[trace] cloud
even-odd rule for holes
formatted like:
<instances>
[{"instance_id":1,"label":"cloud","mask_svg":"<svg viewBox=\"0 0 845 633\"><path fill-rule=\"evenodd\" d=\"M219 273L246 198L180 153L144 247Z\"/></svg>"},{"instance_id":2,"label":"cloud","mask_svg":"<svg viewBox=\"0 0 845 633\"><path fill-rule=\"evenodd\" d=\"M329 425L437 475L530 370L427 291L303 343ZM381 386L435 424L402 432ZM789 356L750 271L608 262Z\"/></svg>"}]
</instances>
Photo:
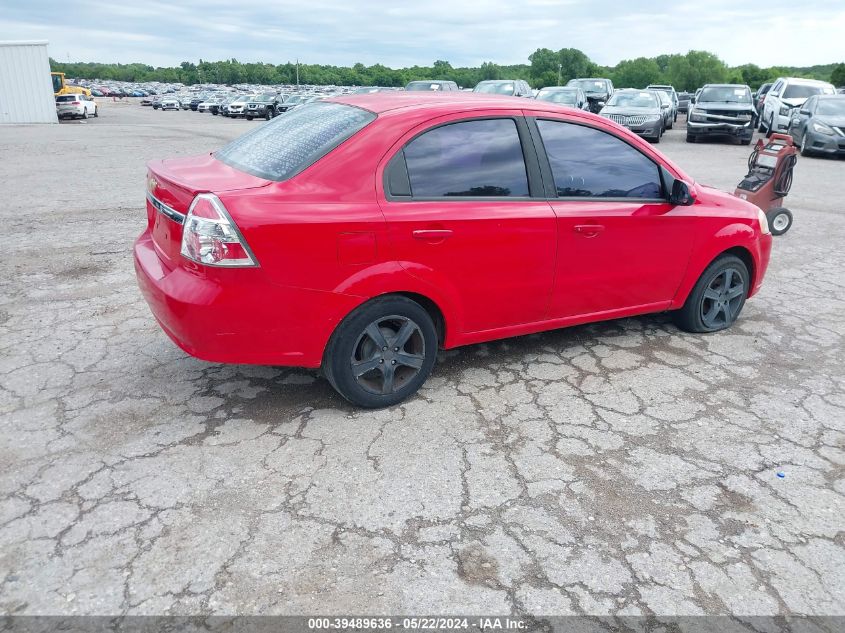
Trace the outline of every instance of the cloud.
<instances>
[{"instance_id":1,"label":"cloud","mask_svg":"<svg viewBox=\"0 0 845 633\"><path fill-rule=\"evenodd\" d=\"M419 0L409 4L371 0L272 0L257 6L225 0L183 0L177 3L154 0L129 4L92 0L63 1L35 0L5 6L0 19L0 39L50 39L50 52L56 59L77 61L134 62L173 66L184 60L237 58L241 61L287 62L297 58L304 62L342 65L382 63L389 66L429 65L436 59L446 59L456 66L477 65L484 61L523 64L536 48L579 48L596 62L612 66L622 59L699 49L710 50L732 65L750 62L760 65L808 65L845 60L845 5L839 0L811 0L797 8L792 0L770 0L764 4L719 0L683 4L666 0L644 2L564 0L465 0L461 1Z\"/></svg>"}]
</instances>

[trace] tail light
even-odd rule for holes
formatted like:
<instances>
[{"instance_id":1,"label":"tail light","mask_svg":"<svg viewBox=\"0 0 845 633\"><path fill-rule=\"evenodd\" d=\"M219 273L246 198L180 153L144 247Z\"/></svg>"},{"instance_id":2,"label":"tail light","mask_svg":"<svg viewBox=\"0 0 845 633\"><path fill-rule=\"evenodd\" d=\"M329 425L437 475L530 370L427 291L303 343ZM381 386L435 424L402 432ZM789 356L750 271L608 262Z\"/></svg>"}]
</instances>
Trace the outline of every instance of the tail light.
<instances>
[{"instance_id":1,"label":"tail light","mask_svg":"<svg viewBox=\"0 0 845 633\"><path fill-rule=\"evenodd\" d=\"M220 200L214 194L200 194L193 200L183 225L181 255L197 263L211 266L230 267L247 267L258 266L257 261L237 227Z\"/></svg>"},{"instance_id":2,"label":"tail light","mask_svg":"<svg viewBox=\"0 0 845 633\"><path fill-rule=\"evenodd\" d=\"M71 104L74 105L79 105L82 103L79 101L72 101Z\"/></svg>"}]
</instances>

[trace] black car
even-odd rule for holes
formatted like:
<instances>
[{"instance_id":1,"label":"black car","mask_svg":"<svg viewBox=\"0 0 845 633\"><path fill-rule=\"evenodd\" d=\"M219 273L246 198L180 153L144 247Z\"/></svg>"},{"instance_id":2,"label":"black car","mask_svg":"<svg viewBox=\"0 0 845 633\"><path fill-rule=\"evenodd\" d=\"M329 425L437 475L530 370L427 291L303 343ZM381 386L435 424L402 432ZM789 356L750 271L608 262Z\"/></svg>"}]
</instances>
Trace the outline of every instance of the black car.
<instances>
[{"instance_id":1,"label":"black car","mask_svg":"<svg viewBox=\"0 0 845 633\"><path fill-rule=\"evenodd\" d=\"M192 98L189 103L189 106L192 111L198 111L198 107L200 103L206 102L208 95L199 95Z\"/></svg>"},{"instance_id":2,"label":"black car","mask_svg":"<svg viewBox=\"0 0 845 633\"><path fill-rule=\"evenodd\" d=\"M773 82L769 82L762 84L754 96L755 102L755 108L758 113L762 113L763 103L765 100L766 95L772 87Z\"/></svg>"},{"instance_id":3,"label":"black car","mask_svg":"<svg viewBox=\"0 0 845 633\"><path fill-rule=\"evenodd\" d=\"M754 106L750 88L746 85L732 84L707 84L702 89L694 105L688 114L686 141L691 143L700 138L719 136L731 136L739 139L742 144L749 144L752 138L757 114Z\"/></svg>"},{"instance_id":4,"label":"black car","mask_svg":"<svg viewBox=\"0 0 845 633\"><path fill-rule=\"evenodd\" d=\"M253 97L248 103L244 111L244 115L247 120L251 120L255 118L263 118L270 120L279 113L278 106L283 102L279 94L267 93Z\"/></svg>"},{"instance_id":5,"label":"black car","mask_svg":"<svg viewBox=\"0 0 845 633\"><path fill-rule=\"evenodd\" d=\"M568 81L567 86L581 87L587 97L590 111L594 113L598 113L614 93L614 88L611 80L604 78L576 78Z\"/></svg>"},{"instance_id":6,"label":"black car","mask_svg":"<svg viewBox=\"0 0 845 633\"><path fill-rule=\"evenodd\" d=\"M813 95L799 108L794 108L790 122L788 132L800 147L802 156L813 154L823 154L845 156L845 95L841 94L834 95Z\"/></svg>"}]
</instances>

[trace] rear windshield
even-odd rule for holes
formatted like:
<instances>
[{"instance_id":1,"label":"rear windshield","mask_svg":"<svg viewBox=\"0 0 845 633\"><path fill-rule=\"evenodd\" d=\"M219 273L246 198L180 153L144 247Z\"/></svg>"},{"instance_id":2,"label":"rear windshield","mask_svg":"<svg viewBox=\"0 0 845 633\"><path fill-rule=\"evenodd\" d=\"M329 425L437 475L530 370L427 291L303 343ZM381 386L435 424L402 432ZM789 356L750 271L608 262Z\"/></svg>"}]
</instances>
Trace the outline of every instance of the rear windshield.
<instances>
[{"instance_id":1,"label":"rear windshield","mask_svg":"<svg viewBox=\"0 0 845 633\"><path fill-rule=\"evenodd\" d=\"M787 99L797 99L801 98L805 99L817 94L834 94L830 89L823 86L802 84L789 84L781 97Z\"/></svg>"},{"instance_id":2,"label":"rear windshield","mask_svg":"<svg viewBox=\"0 0 845 633\"><path fill-rule=\"evenodd\" d=\"M56 97L56 102L70 102L74 101L79 100L79 95L65 95L67 96L62 96Z\"/></svg>"},{"instance_id":3,"label":"rear windshield","mask_svg":"<svg viewBox=\"0 0 845 633\"><path fill-rule=\"evenodd\" d=\"M309 166L367 125L377 117L374 113L359 108L337 103L315 102L294 109L239 138L215 153L217 159L237 169L268 180L280 181L290 178Z\"/></svg>"}]
</instances>

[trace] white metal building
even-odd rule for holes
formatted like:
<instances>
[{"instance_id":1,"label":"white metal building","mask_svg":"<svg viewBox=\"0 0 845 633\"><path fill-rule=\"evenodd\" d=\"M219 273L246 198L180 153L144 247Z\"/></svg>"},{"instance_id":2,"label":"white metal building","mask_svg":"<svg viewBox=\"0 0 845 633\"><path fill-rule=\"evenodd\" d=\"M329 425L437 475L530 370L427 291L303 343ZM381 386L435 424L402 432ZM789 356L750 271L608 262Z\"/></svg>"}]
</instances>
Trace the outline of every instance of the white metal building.
<instances>
[{"instance_id":1,"label":"white metal building","mask_svg":"<svg viewBox=\"0 0 845 633\"><path fill-rule=\"evenodd\" d=\"M57 123L57 117L47 49L48 41L0 41L0 123Z\"/></svg>"}]
</instances>

